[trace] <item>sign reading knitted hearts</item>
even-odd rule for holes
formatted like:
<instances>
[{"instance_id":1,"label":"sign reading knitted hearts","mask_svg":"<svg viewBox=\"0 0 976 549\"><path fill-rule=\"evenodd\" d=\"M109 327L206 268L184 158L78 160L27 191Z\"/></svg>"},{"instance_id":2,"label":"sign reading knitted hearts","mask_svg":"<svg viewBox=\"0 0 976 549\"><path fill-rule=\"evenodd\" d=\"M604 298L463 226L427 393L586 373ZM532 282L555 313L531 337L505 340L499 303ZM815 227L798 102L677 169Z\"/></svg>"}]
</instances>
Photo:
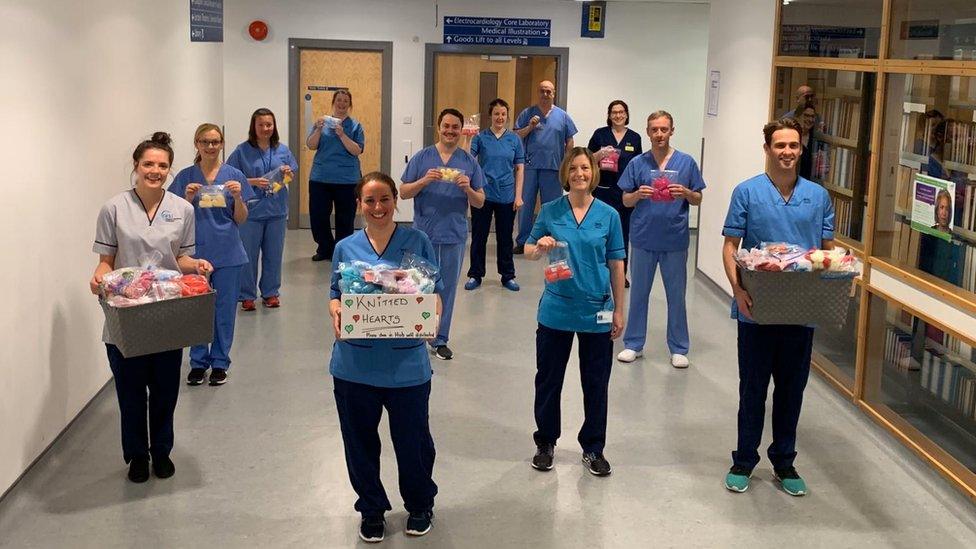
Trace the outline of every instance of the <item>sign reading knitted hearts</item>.
<instances>
[{"instance_id":1,"label":"sign reading knitted hearts","mask_svg":"<svg viewBox=\"0 0 976 549\"><path fill-rule=\"evenodd\" d=\"M396 338L419 339L430 339L436 336L438 321L436 310L437 296L432 294L416 295L386 294L343 294L341 300L341 339L385 339Z\"/></svg>"}]
</instances>

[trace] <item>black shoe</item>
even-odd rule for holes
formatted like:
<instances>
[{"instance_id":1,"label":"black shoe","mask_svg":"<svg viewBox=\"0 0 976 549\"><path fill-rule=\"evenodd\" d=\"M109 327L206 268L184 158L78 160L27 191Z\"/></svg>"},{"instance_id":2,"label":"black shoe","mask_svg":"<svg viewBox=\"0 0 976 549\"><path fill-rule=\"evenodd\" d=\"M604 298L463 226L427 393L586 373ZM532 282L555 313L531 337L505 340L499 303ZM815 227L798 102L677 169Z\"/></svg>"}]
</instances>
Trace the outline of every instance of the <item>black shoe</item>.
<instances>
[{"instance_id":1,"label":"black shoe","mask_svg":"<svg viewBox=\"0 0 976 549\"><path fill-rule=\"evenodd\" d=\"M209 379L209 385L213 386L217 386L222 385L226 383L228 378L226 370L214 368L211 372Z\"/></svg>"},{"instance_id":2,"label":"black shoe","mask_svg":"<svg viewBox=\"0 0 976 549\"><path fill-rule=\"evenodd\" d=\"M606 476L610 475L612 471L610 465L603 455L602 453L589 452L583 454L582 461L590 473L596 476Z\"/></svg>"},{"instance_id":3,"label":"black shoe","mask_svg":"<svg viewBox=\"0 0 976 549\"><path fill-rule=\"evenodd\" d=\"M625 288L630 288L631 286L630 280L625 278Z\"/></svg>"},{"instance_id":4,"label":"black shoe","mask_svg":"<svg viewBox=\"0 0 976 549\"><path fill-rule=\"evenodd\" d=\"M549 444L537 445L537 451L532 460L532 467L540 471L548 471L552 469L554 456L554 446Z\"/></svg>"},{"instance_id":5,"label":"black shoe","mask_svg":"<svg viewBox=\"0 0 976 549\"><path fill-rule=\"evenodd\" d=\"M311 258L313 262L327 261L331 261L330 257L323 254L317 253L316 253Z\"/></svg>"},{"instance_id":6,"label":"black shoe","mask_svg":"<svg viewBox=\"0 0 976 549\"><path fill-rule=\"evenodd\" d=\"M153 472L157 478L164 479L172 477L175 473L175 466L168 456L161 456L159 457L153 457L152 462L152 468Z\"/></svg>"},{"instance_id":7,"label":"black shoe","mask_svg":"<svg viewBox=\"0 0 976 549\"><path fill-rule=\"evenodd\" d=\"M518 245L514 246L513 251L513 255L523 255L524 253L524 245L519 244L521 245Z\"/></svg>"},{"instance_id":8,"label":"black shoe","mask_svg":"<svg viewBox=\"0 0 976 549\"><path fill-rule=\"evenodd\" d=\"M454 355L450 348L445 345L440 345L435 347L434 354L435 357L442 360L451 360Z\"/></svg>"},{"instance_id":9,"label":"black shoe","mask_svg":"<svg viewBox=\"0 0 976 549\"><path fill-rule=\"evenodd\" d=\"M188 385L194 386L201 385L205 378L207 369L203 368L192 368L187 377L186 381Z\"/></svg>"},{"instance_id":10,"label":"black shoe","mask_svg":"<svg viewBox=\"0 0 976 549\"><path fill-rule=\"evenodd\" d=\"M134 483L143 483L147 481L150 475L149 470L149 461L148 457L136 457L131 460L129 464L128 479Z\"/></svg>"},{"instance_id":11,"label":"black shoe","mask_svg":"<svg viewBox=\"0 0 976 549\"><path fill-rule=\"evenodd\" d=\"M428 533L432 527L433 512L429 510L417 513L410 513L407 522L405 533L411 536L422 536Z\"/></svg>"},{"instance_id":12,"label":"black shoe","mask_svg":"<svg viewBox=\"0 0 976 549\"><path fill-rule=\"evenodd\" d=\"M359 533L360 538L367 543L377 543L383 541L385 534L385 521L383 517L364 517L362 520Z\"/></svg>"}]
</instances>

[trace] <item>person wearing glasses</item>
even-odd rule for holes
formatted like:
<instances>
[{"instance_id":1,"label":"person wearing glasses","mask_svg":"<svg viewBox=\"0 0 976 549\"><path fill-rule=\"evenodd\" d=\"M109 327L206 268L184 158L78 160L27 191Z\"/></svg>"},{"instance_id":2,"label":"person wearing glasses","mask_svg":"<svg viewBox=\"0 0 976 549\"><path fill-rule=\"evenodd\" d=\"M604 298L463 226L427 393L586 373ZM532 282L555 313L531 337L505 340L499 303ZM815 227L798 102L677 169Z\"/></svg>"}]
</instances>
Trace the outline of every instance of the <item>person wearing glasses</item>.
<instances>
[{"instance_id":1,"label":"person wearing glasses","mask_svg":"<svg viewBox=\"0 0 976 549\"><path fill-rule=\"evenodd\" d=\"M254 193L245 176L239 169L221 162L220 154L224 143L224 136L219 126L205 122L196 129L194 141L197 152L193 165L180 171L168 191L184 198L194 206L196 225L196 250L199 257L210 262L214 268L210 282L216 293L214 339L211 344L192 346L190 352L191 370L187 378L187 385L199 385L203 383L207 370L211 369L209 384L214 386L226 383L228 370L231 364L230 353L234 334L237 301L240 290L241 270L249 261L238 228L248 219L248 209L246 203L254 198Z\"/></svg>"}]
</instances>

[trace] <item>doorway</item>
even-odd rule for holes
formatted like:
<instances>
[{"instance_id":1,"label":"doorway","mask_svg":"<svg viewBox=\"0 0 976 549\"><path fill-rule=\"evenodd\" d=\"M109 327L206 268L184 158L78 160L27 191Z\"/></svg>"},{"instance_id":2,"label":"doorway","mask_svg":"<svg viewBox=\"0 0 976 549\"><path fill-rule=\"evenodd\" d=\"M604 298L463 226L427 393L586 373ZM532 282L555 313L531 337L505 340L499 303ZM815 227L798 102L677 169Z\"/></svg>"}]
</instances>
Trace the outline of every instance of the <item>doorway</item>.
<instances>
[{"instance_id":1,"label":"doorway","mask_svg":"<svg viewBox=\"0 0 976 549\"><path fill-rule=\"evenodd\" d=\"M511 125L519 113L536 102L536 88L539 81L550 80L556 85L556 105L565 109L568 73L568 48L426 44L426 66L424 146L434 144L437 113L450 106L461 111L466 117L481 114L475 120L482 129L490 124L486 111L487 103L499 96L511 105L510 120Z\"/></svg>"},{"instance_id":2,"label":"doorway","mask_svg":"<svg viewBox=\"0 0 976 549\"><path fill-rule=\"evenodd\" d=\"M334 91L341 89L349 90L353 98L353 106L350 115L361 123L366 137L366 144L360 159L362 172L367 173L374 170L389 171L392 93L392 42L352 41L289 39L289 142L298 155L299 171L296 178L299 187L290 196L290 211L298 214L289 216L288 228L310 228L308 197L308 180L315 151L305 146L305 140L315 119L331 113L331 101Z\"/></svg>"}]
</instances>

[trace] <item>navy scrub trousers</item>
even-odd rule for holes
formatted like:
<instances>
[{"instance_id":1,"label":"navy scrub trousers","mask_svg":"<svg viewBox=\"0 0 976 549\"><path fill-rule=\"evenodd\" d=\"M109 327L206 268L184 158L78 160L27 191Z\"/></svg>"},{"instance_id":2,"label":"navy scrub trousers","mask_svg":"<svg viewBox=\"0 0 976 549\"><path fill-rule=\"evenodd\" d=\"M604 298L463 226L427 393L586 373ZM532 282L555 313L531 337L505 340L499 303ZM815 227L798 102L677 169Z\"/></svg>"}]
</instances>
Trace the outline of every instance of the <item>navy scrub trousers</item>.
<instances>
[{"instance_id":1,"label":"navy scrub trousers","mask_svg":"<svg viewBox=\"0 0 976 549\"><path fill-rule=\"evenodd\" d=\"M356 211L355 184L344 184L309 181L309 208L310 222L313 239L317 245L316 253L330 260L337 242L351 235L354 231L354 227ZM331 222L333 208L335 212L335 234L333 237Z\"/></svg>"},{"instance_id":2,"label":"navy scrub trousers","mask_svg":"<svg viewBox=\"0 0 976 549\"><path fill-rule=\"evenodd\" d=\"M515 278L515 266L513 256L514 242L513 238L514 222L517 214L513 208L514 203L500 203L486 200L482 208L471 207L472 235L470 254L470 265L467 276L471 278L483 279L486 275L486 266L487 244L493 215L496 223L497 261L497 270L503 282Z\"/></svg>"},{"instance_id":3,"label":"navy scrub trousers","mask_svg":"<svg viewBox=\"0 0 976 549\"><path fill-rule=\"evenodd\" d=\"M114 344L106 344L108 359L114 378L120 408L123 457L126 463L137 457L168 457L174 445L174 432L173 419L181 382L181 367L183 350L179 349L135 357L125 358ZM147 427L147 406L148 410L148 432Z\"/></svg>"},{"instance_id":4,"label":"navy scrub trousers","mask_svg":"<svg viewBox=\"0 0 976 549\"><path fill-rule=\"evenodd\" d=\"M431 381L413 387L387 388L351 382L334 377L334 391L350 481L358 497L355 508L364 517L379 517L392 508L380 478L380 458L381 446L378 429L383 409L387 410L392 440L396 457L400 493L408 512L417 513L431 510L438 490L432 478L435 450L429 427L428 405L431 388Z\"/></svg>"},{"instance_id":5,"label":"navy scrub trousers","mask_svg":"<svg viewBox=\"0 0 976 549\"><path fill-rule=\"evenodd\" d=\"M761 325L738 321L739 400L737 449L732 455L734 464L751 471L761 460L758 451L761 441L765 415L765 405L770 379L774 381L772 420L773 441L768 450L768 456L775 470L793 467L795 456L796 432L802 404L803 393L809 376L814 328L797 325Z\"/></svg>"},{"instance_id":6,"label":"navy scrub trousers","mask_svg":"<svg viewBox=\"0 0 976 549\"><path fill-rule=\"evenodd\" d=\"M580 371L584 402L584 421L577 438L584 453L594 452L602 453L605 446L608 408L608 388L611 371L613 344L609 332L591 333L558 330L539 324L536 332L537 373L535 379L535 415L537 430L533 436L537 446L545 444L555 445L560 435L561 427L560 399L564 378L572 347L574 335L578 338Z\"/></svg>"}]
</instances>

